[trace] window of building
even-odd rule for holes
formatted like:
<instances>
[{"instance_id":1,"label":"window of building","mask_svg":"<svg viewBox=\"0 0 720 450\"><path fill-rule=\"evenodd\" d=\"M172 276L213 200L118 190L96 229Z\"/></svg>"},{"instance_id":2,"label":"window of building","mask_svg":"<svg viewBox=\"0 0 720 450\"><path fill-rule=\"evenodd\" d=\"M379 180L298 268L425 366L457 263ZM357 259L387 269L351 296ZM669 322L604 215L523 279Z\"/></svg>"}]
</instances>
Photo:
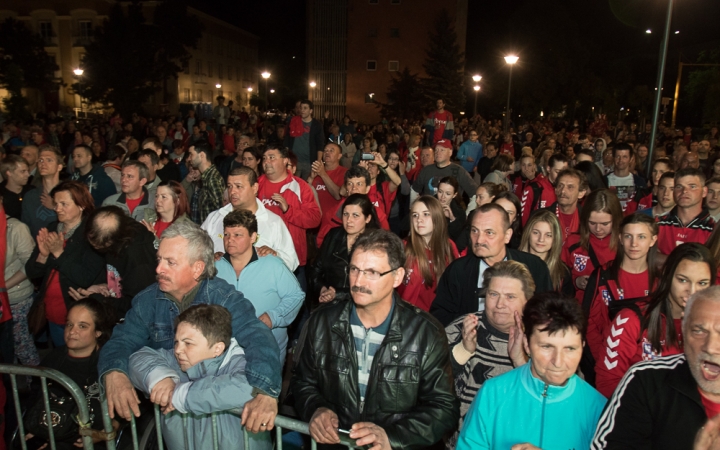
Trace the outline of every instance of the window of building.
<instances>
[{"instance_id":1,"label":"window of building","mask_svg":"<svg viewBox=\"0 0 720 450\"><path fill-rule=\"evenodd\" d=\"M369 71L373 71L377 70L377 62L374 60L367 60L366 65L366 70Z\"/></svg>"},{"instance_id":2,"label":"window of building","mask_svg":"<svg viewBox=\"0 0 720 450\"><path fill-rule=\"evenodd\" d=\"M368 104L375 103L374 98L375 94L373 93L366 93L365 96L365 103Z\"/></svg>"},{"instance_id":3,"label":"window of building","mask_svg":"<svg viewBox=\"0 0 720 450\"><path fill-rule=\"evenodd\" d=\"M390 37L393 38L399 38L400 36L400 32L399 28L391 28L390 31Z\"/></svg>"},{"instance_id":4,"label":"window of building","mask_svg":"<svg viewBox=\"0 0 720 450\"><path fill-rule=\"evenodd\" d=\"M196 60L195 69L195 74L197 75L201 75L202 71L202 61L200 60Z\"/></svg>"},{"instance_id":5,"label":"window of building","mask_svg":"<svg viewBox=\"0 0 720 450\"><path fill-rule=\"evenodd\" d=\"M190 90L189 88L185 88L184 91L184 102L188 103L191 101L190 96Z\"/></svg>"},{"instance_id":6,"label":"window of building","mask_svg":"<svg viewBox=\"0 0 720 450\"><path fill-rule=\"evenodd\" d=\"M368 37L375 38L373 37L377 37L378 33L378 29L376 27L372 27L368 29Z\"/></svg>"},{"instance_id":7,"label":"window of building","mask_svg":"<svg viewBox=\"0 0 720 450\"><path fill-rule=\"evenodd\" d=\"M93 35L92 22L88 20L79 21L80 38L84 40L89 40Z\"/></svg>"},{"instance_id":8,"label":"window of building","mask_svg":"<svg viewBox=\"0 0 720 450\"><path fill-rule=\"evenodd\" d=\"M54 35L52 27L52 23L49 21L40 21L39 24L39 33L42 38L47 42L51 40Z\"/></svg>"},{"instance_id":9,"label":"window of building","mask_svg":"<svg viewBox=\"0 0 720 450\"><path fill-rule=\"evenodd\" d=\"M399 61L389 61L388 68L389 71L398 71L399 69Z\"/></svg>"},{"instance_id":10,"label":"window of building","mask_svg":"<svg viewBox=\"0 0 720 450\"><path fill-rule=\"evenodd\" d=\"M212 77L213 75L213 63L210 61L208 61L208 71L207 75L208 77Z\"/></svg>"},{"instance_id":11,"label":"window of building","mask_svg":"<svg viewBox=\"0 0 720 450\"><path fill-rule=\"evenodd\" d=\"M201 89L197 89L196 92L196 96L195 101L202 102L203 100L203 92Z\"/></svg>"},{"instance_id":12,"label":"window of building","mask_svg":"<svg viewBox=\"0 0 720 450\"><path fill-rule=\"evenodd\" d=\"M218 78L222 80L224 76L224 69L222 64L218 64Z\"/></svg>"}]
</instances>

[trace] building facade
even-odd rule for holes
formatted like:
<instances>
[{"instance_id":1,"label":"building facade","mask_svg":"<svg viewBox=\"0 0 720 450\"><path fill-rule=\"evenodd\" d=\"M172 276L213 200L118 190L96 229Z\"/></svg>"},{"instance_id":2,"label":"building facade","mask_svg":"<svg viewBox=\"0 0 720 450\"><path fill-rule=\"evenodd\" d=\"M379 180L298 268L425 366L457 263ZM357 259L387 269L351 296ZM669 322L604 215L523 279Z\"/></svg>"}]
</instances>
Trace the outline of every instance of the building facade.
<instances>
[{"instance_id":1,"label":"building facade","mask_svg":"<svg viewBox=\"0 0 720 450\"><path fill-rule=\"evenodd\" d=\"M441 2L430 0L307 0L308 80L310 97L314 101L316 118L329 111L331 116L340 118L347 114L353 119L365 123L377 122L381 117L377 103L387 102L386 93L394 74L408 66L411 73L425 75L422 65L425 58L429 31L433 29L435 17L442 9L446 9L455 20L455 29L461 49L464 53L467 28L467 0L448 0Z\"/></svg>"},{"instance_id":2,"label":"building facade","mask_svg":"<svg viewBox=\"0 0 720 450\"><path fill-rule=\"evenodd\" d=\"M196 16L204 26L204 31L196 49L191 50L192 58L185 70L169 81L169 104L163 105L163 92L156 93L146 106L149 112L156 112L163 108L175 112L180 104L214 103L217 96L221 94L239 106L247 106L252 92L257 92L258 78L257 67L259 38L218 18L189 7L189 14ZM75 73L76 69L81 69L85 48L93 39L93 30L102 26L115 2L111 0L71 0L63 1L41 0L4 0L0 5L0 22L11 17L24 23L44 39L46 52L56 63L59 69L54 75L65 84L56 92L37 92L31 89L26 90L25 95L29 98L31 111L61 111L65 113L87 109L88 105L70 87L83 76ZM143 2L145 16L148 21L157 2ZM0 100L9 94L0 89Z\"/></svg>"}]
</instances>

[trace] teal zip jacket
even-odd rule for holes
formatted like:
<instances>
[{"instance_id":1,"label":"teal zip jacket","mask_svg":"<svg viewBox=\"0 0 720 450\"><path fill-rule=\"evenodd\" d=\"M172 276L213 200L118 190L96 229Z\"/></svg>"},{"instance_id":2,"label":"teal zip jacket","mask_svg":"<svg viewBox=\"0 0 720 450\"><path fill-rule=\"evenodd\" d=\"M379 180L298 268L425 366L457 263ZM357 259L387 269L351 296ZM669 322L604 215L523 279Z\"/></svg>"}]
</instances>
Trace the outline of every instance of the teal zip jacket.
<instances>
[{"instance_id":1,"label":"teal zip jacket","mask_svg":"<svg viewBox=\"0 0 720 450\"><path fill-rule=\"evenodd\" d=\"M497 449L507 450L516 444L529 443L544 450L588 450L606 399L587 383L576 375L572 376L563 387L548 385L532 375L530 362L522 366L500 376L486 381L470 407L458 439L457 450Z\"/></svg>"}]
</instances>

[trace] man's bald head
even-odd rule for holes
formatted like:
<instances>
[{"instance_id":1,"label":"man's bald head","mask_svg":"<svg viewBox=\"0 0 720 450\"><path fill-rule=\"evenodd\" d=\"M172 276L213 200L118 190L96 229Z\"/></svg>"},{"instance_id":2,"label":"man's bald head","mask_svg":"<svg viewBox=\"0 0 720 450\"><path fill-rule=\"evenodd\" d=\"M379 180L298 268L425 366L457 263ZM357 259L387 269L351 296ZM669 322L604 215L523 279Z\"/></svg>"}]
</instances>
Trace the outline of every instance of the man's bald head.
<instances>
[{"instance_id":1,"label":"man's bald head","mask_svg":"<svg viewBox=\"0 0 720 450\"><path fill-rule=\"evenodd\" d=\"M105 253L114 250L119 250L117 244L124 240L121 235L125 234L133 228L133 223L137 223L135 220L125 215L124 211L116 206L105 206L94 211L88 219L86 231L86 235L89 242L97 251Z\"/></svg>"},{"instance_id":2,"label":"man's bald head","mask_svg":"<svg viewBox=\"0 0 720 450\"><path fill-rule=\"evenodd\" d=\"M683 155L680 166L681 169L689 168L693 168L698 169L700 166L700 161L699 154L695 151L689 151Z\"/></svg>"}]
</instances>

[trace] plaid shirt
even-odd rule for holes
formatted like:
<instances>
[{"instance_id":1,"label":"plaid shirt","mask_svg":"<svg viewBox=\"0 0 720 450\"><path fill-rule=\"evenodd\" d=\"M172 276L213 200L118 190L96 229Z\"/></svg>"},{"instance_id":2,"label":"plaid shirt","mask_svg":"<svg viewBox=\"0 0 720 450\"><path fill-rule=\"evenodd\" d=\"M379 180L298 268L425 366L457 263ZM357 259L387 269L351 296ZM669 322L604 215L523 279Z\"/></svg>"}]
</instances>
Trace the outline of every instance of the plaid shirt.
<instances>
[{"instance_id":1,"label":"plaid shirt","mask_svg":"<svg viewBox=\"0 0 720 450\"><path fill-rule=\"evenodd\" d=\"M223 206L223 194L225 187L225 182L215 166L211 165L206 171L201 174L201 178L202 186L200 192L198 201L199 215L199 223L204 222L207 216L212 212Z\"/></svg>"}]
</instances>

